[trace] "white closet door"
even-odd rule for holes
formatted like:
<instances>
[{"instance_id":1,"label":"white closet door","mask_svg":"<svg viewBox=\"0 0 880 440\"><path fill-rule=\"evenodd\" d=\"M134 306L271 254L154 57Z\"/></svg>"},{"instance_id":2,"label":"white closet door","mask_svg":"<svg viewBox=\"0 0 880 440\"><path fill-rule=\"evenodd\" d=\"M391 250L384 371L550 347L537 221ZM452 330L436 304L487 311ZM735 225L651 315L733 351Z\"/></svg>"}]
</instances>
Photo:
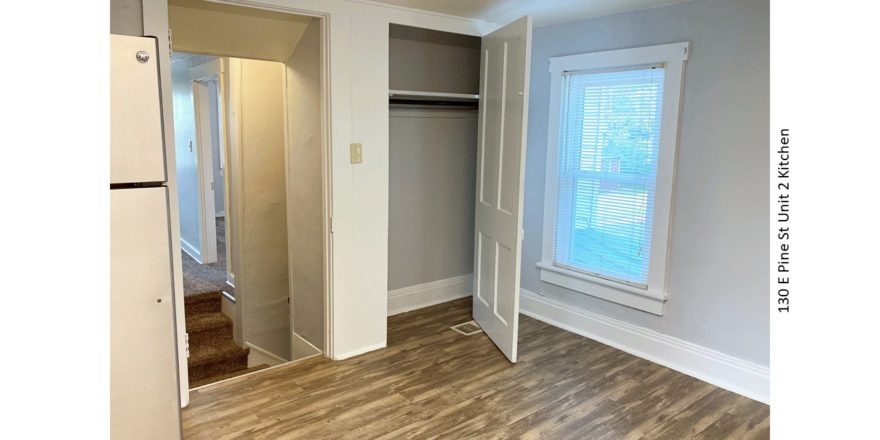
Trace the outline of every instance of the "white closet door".
<instances>
[{"instance_id":1,"label":"white closet door","mask_svg":"<svg viewBox=\"0 0 880 440\"><path fill-rule=\"evenodd\" d=\"M480 109L475 227L474 289L473 314L476 321L501 350L512 362L516 362L518 331L524 160L525 156L531 35L531 17L524 17L482 38L481 52Z\"/></svg>"}]
</instances>

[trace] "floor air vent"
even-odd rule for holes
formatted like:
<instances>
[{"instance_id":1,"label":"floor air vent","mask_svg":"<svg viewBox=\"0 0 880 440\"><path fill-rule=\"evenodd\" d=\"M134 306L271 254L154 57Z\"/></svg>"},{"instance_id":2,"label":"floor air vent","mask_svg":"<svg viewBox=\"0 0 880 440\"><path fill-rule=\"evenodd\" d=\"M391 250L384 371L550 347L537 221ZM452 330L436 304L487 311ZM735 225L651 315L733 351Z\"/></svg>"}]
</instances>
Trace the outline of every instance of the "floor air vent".
<instances>
[{"instance_id":1,"label":"floor air vent","mask_svg":"<svg viewBox=\"0 0 880 440\"><path fill-rule=\"evenodd\" d=\"M482 329L473 320L464 323L458 324L449 328L463 335L468 336L476 334L482 332Z\"/></svg>"}]
</instances>

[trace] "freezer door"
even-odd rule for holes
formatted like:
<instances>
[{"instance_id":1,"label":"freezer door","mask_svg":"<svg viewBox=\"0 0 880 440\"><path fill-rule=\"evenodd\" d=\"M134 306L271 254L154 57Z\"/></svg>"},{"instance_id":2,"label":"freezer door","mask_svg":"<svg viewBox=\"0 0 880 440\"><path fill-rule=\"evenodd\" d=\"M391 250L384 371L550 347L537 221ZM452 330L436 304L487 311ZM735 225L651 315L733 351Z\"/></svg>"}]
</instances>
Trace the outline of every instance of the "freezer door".
<instances>
[{"instance_id":1,"label":"freezer door","mask_svg":"<svg viewBox=\"0 0 880 440\"><path fill-rule=\"evenodd\" d=\"M111 439L180 439L180 430L175 329L172 295L173 290L167 209L167 189L163 187L110 190L111 208L111 272L111 311Z\"/></svg>"},{"instance_id":2,"label":"freezer door","mask_svg":"<svg viewBox=\"0 0 880 440\"><path fill-rule=\"evenodd\" d=\"M110 92L111 102L110 132L111 136L111 183L160 182L167 180L165 170L157 48L157 42L154 38L116 35L111 35L111 88Z\"/></svg>"}]
</instances>

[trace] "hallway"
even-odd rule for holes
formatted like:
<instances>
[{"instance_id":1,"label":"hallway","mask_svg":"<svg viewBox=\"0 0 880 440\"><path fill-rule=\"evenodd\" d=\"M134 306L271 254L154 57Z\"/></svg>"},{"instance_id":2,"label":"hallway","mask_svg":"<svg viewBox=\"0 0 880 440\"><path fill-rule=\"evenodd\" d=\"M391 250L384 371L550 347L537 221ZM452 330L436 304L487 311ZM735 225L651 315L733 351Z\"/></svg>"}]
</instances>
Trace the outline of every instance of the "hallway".
<instances>
[{"instance_id":1,"label":"hallway","mask_svg":"<svg viewBox=\"0 0 880 440\"><path fill-rule=\"evenodd\" d=\"M209 292L216 292L224 290L228 291L232 287L225 283L227 279L226 270L226 252L225 217L216 217L217 244L217 262L208 264L200 264L185 252L181 251L183 264L184 292L186 296Z\"/></svg>"}]
</instances>

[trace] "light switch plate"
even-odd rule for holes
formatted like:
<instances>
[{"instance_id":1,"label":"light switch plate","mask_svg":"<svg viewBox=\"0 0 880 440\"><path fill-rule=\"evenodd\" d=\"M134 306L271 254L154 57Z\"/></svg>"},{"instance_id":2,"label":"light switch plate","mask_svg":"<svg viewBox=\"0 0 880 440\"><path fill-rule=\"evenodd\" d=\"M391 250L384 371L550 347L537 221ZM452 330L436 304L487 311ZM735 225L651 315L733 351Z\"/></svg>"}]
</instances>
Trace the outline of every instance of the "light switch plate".
<instances>
[{"instance_id":1,"label":"light switch plate","mask_svg":"<svg viewBox=\"0 0 880 440\"><path fill-rule=\"evenodd\" d=\"M350 160L351 164L361 164L363 159L362 154L362 143L350 143Z\"/></svg>"}]
</instances>

